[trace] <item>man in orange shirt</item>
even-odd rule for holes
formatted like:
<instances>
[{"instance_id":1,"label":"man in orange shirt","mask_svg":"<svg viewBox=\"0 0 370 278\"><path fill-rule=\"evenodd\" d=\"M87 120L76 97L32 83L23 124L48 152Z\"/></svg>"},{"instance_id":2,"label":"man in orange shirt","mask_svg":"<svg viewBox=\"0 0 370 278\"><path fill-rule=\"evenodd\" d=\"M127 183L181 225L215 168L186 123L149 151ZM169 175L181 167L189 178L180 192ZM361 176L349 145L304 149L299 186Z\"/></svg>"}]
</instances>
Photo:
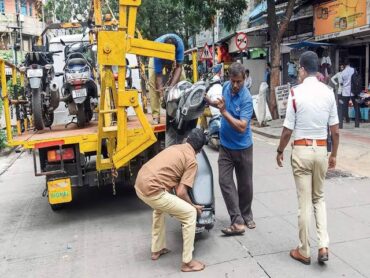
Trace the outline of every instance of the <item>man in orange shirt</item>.
<instances>
[{"instance_id":1,"label":"man in orange shirt","mask_svg":"<svg viewBox=\"0 0 370 278\"><path fill-rule=\"evenodd\" d=\"M157 260L160 256L170 252L166 247L165 232L165 213L169 214L177 219L182 223L183 245L183 252L181 270L185 272L200 271L206 268L204 264L191 258L194 247L194 242L197 213L200 214L203 207L193 204L188 194L188 190L193 186L197 170L196 154L200 152L206 141L203 131L199 129L193 129L188 136L184 144L173 145L167 148L143 165L138 174L135 185L135 189L139 198L154 209L153 214L152 239L151 256L152 260ZM176 195L169 193L175 189Z\"/></svg>"}]
</instances>

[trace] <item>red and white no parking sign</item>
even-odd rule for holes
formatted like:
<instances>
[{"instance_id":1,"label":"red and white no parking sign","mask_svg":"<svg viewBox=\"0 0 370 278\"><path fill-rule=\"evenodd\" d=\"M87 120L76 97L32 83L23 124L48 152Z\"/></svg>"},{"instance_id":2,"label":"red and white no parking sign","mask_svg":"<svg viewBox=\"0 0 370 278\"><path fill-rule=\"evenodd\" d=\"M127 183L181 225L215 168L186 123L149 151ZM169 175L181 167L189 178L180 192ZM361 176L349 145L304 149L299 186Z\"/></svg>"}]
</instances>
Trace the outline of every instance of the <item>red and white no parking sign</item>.
<instances>
[{"instance_id":1,"label":"red and white no parking sign","mask_svg":"<svg viewBox=\"0 0 370 278\"><path fill-rule=\"evenodd\" d=\"M242 51L246 49L248 45L248 38L246 33L237 33L236 37L235 35L235 39L236 47L241 51Z\"/></svg>"}]
</instances>

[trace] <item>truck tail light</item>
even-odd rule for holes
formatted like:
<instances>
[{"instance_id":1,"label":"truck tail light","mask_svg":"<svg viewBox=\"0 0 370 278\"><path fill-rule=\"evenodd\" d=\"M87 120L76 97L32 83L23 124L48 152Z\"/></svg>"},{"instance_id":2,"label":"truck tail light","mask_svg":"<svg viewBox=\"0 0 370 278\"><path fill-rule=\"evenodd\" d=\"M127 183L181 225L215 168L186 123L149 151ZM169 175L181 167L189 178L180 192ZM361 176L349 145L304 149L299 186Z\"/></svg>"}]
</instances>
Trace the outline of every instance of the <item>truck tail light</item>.
<instances>
[{"instance_id":1,"label":"truck tail light","mask_svg":"<svg viewBox=\"0 0 370 278\"><path fill-rule=\"evenodd\" d=\"M75 157L73 148L66 148L61 150L57 149L53 150L49 150L47 153L47 156L48 162L56 162L62 160L73 160Z\"/></svg>"}]
</instances>

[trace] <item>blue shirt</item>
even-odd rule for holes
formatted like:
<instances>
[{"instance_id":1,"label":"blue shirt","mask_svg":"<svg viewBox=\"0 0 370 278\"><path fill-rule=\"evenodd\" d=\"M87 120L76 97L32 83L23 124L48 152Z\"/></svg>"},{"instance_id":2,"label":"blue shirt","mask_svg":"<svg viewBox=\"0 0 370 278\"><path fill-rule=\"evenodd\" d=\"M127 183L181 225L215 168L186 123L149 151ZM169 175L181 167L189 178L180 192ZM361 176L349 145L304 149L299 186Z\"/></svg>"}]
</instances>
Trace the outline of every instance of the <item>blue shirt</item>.
<instances>
[{"instance_id":1,"label":"blue shirt","mask_svg":"<svg viewBox=\"0 0 370 278\"><path fill-rule=\"evenodd\" d=\"M220 136L220 142L222 146L228 149L234 150L238 150L245 149L249 147L253 144L252 135L250 125L251 118L253 113L253 103L251 95L249 91L245 86L241 86L240 92L232 96L232 87L229 81L224 84L223 89L222 95L225 100L226 110L235 118L241 120L243 119L247 121L247 127L244 133L240 133L234 129L223 116L221 121Z\"/></svg>"},{"instance_id":2,"label":"blue shirt","mask_svg":"<svg viewBox=\"0 0 370 278\"><path fill-rule=\"evenodd\" d=\"M182 63L184 60L184 45L182 40L178 35L174 34L165 34L155 40L157 42L165 43L165 41L169 38L173 39L175 42L175 59L177 63ZM155 58L154 59L154 69L156 74L161 74L164 66L163 59Z\"/></svg>"}]
</instances>

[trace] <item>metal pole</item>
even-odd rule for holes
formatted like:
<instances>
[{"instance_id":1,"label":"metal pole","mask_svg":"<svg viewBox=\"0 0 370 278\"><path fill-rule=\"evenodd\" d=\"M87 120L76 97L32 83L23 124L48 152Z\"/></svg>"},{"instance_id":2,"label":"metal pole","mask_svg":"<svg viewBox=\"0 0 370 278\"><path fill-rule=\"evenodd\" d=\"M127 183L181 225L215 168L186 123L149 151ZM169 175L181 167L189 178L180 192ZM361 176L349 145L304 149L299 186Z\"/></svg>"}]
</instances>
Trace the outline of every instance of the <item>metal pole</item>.
<instances>
[{"instance_id":1,"label":"metal pole","mask_svg":"<svg viewBox=\"0 0 370 278\"><path fill-rule=\"evenodd\" d=\"M212 65L215 66L215 29L214 31L215 27L214 20L213 18L212 31Z\"/></svg>"},{"instance_id":2,"label":"metal pole","mask_svg":"<svg viewBox=\"0 0 370 278\"><path fill-rule=\"evenodd\" d=\"M369 79L369 43L367 43L366 46L366 55L365 64L366 62L365 71L365 91L368 91Z\"/></svg>"}]
</instances>

